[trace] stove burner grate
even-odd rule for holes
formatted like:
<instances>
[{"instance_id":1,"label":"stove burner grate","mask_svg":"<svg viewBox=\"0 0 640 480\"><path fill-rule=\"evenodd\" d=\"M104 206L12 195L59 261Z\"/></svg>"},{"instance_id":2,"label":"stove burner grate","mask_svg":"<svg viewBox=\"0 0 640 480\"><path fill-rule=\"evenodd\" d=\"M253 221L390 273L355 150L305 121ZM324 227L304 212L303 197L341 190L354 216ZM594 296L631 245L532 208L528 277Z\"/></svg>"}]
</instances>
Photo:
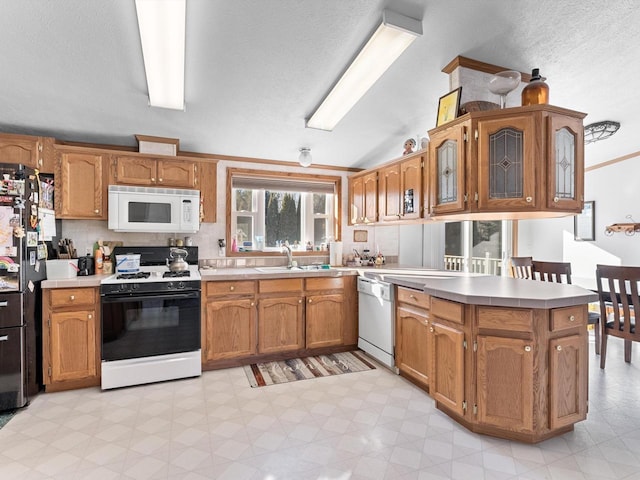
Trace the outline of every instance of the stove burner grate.
<instances>
[{"instance_id":1,"label":"stove burner grate","mask_svg":"<svg viewBox=\"0 0 640 480\"><path fill-rule=\"evenodd\" d=\"M135 273L122 273L117 275L115 279L122 279L126 280L131 279L145 279L150 277L150 272L139 272Z\"/></svg>"},{"instance_id":2,"label":"stove burner grate","mask_svg":"<svg viewBox=\"0 0 640 480\"><path fill-rule=\"evenodd\" d=\"M183 271L179 271L171 272L173 271L165 272L163 274L163 278L167 278L186 277L190 277L190 272L189 270L185 270Z\"/></svg>"}]
</instances>

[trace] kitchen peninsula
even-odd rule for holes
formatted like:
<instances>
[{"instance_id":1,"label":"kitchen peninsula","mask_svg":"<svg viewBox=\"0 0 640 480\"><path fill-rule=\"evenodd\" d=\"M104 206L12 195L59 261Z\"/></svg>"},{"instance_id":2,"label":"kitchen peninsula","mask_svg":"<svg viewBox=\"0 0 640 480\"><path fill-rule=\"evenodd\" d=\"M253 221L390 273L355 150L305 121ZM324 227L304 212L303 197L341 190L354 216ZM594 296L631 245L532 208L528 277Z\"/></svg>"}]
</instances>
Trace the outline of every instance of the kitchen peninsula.
<instances>
[{"instance_id":1,"label":"kitchen peninsula","mask_svg":"<svg viewBox=\"0 0 640 480\"><path fill-rule=\"evenodd\" d=\"M382 275L384 280L397 285L396 336L396 362L401 374L429 392L439 409L474 432L531 443L535 443L572 430L574 424L586 418L588 385L587 303L598 300L595 294L576 286L499 277L433 277L396 275Z\"/></svg>"}]
</instances>

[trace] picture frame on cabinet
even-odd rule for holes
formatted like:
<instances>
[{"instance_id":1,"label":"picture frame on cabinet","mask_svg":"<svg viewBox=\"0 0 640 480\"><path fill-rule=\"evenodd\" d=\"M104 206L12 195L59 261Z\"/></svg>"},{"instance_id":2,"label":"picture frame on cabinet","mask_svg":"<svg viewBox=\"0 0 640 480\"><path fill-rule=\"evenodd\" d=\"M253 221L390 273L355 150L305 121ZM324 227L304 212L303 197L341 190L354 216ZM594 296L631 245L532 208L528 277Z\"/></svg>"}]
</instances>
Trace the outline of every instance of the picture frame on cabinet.
<instances>
[{"instance_id":1,"label":"picture frame on cabinet","mask_svg":"<svg viewBox=\"0 0 640 480\"><path fill-rule=\"evenodd\" d=\"M462 87L458 87L440 98L439 100L437 117L436 122L436 128L457 118L460 104L461 93Z\"/></svg>"},{"instance_id":2,"label":"picture frame on cabinet","mask_svg":"<svg viewBox=\"0 0 640 480\"><path fill-rule=\"evenodd\" d=\"M574 240L579 241L595 241L595 201L585 201L582 212L574 216Z\"/></svg>"}]
</instances>

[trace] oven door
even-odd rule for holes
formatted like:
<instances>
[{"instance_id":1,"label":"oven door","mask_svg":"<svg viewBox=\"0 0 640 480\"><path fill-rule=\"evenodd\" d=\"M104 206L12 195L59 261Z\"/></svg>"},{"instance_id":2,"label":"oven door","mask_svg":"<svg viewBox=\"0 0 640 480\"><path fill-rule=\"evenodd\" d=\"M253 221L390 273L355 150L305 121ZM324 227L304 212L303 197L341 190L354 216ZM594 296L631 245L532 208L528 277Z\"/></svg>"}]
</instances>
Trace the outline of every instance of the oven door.
<instances>
[{"instance_id":1,"label":"oven door","mask_svg":"<svg viewBox=\"0 0 640 480\"><path fill-rule=\"evenodd\" d=\"M111 361L193 351L200 349L201 338L200 311L200 291L189 291L189 292L142 294L131 296L103 296L101 303L102 333L102 361Z\"/></svg>"}]
</instances>

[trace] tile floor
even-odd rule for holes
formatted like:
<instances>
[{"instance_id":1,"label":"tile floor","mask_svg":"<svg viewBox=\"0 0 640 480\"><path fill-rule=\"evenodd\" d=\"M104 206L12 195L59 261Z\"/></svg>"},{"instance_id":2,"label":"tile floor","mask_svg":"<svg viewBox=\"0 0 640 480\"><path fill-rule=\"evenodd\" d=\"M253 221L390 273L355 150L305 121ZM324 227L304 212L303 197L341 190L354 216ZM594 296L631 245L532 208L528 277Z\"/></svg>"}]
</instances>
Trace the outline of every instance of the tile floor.
<instances>
[{"instance_id":1,"label":"tile floor","mask_svg":"<svg viewBox=\"0 0 640 480\"><path fill-rule=\"evenodd\" d=\"M610 339L607 370L601 371L590 344L590 411L587 421L577 424L575 431L533 446L472 434L435 409L433 400L404 379L384 369L251 389L241 368L206 372L199 378L101 392L98 388L39 395L27 409L20 411L0 432L0 480L63 479L67 480L140 479L194 480L201 479L327 480L386 479L552 479L556 480L640 479L640 352L636 344L631 366L624 363L621 340Z\"/></svg>"}]
</instances>

